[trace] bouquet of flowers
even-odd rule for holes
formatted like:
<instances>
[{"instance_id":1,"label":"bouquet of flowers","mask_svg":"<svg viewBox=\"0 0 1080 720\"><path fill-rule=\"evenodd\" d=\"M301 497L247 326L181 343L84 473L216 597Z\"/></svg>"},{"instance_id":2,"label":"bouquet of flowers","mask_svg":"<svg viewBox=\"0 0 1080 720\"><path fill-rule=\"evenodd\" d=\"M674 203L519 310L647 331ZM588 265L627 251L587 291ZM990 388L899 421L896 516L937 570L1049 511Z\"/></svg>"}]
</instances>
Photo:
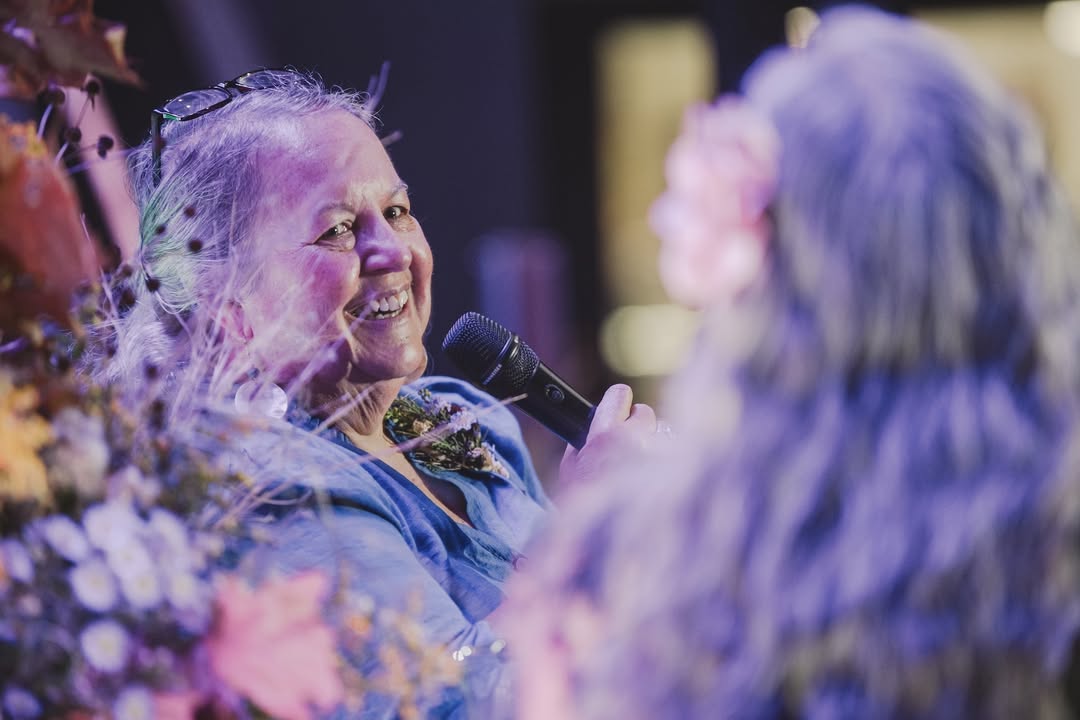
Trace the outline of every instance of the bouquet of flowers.
<instances>
[{"instance_id":1,"label":"bouquet of flowers","mask_svg":"<svg viewBox=\"0 0 1080 720\"><path fill-rule=\"evenodd\" d=\"M0 629L0 688L4 712L15 718L85 714L120 718L191 717L201 707L217 708L220 716L249 716L252 706L281 717L307 717L310 708L331 708L344 699L334 632L322 618L322 605L330 589L325 577L313 573L269 580L256 592L240 576L215 573L215 564L226 545L224 534L200 519L211 484L238 480L218 477L206 459L171 443L165 433L146 434L106 393L54 368L56 348L44 332L40 346L9 352L0 374Z\"/></svg>"},{"instance_id":2,"label":"bouquet of flowers","mask_svg":"<svg viewBox=\"0 0 1080 720\"><path fill-rule=\"evenodd\" d=\"M260 542L236 518L234 502L254 492L250 479L223 469L202 444L189 442L162 398L150 397L132 407L72 371L87 344L85 327L97 323L101 304L93 287L100 261L79 220L78 200L59 160L81 140L77 127L66 130L59 153L48 148L47 113L40 123L15 123L0 115L0 417L0 715L12 718L305 718L338 708L356 712L371 693L395 697L400 717L416 717L460 679L460 659L425 639L415 612L376 608L371 599L333 586L324 573L313 571L283 575L261 572L232 556L237 545ZM90 104L101 86L87 72L133 82L122 51L123 27L94 18L90 0L0 2L0 94L28 98L40 92L50 108L65 101L59 84L83 84ZM93 146L102 158L115 144L104 135Z\"/></svg>"},{"instance_id":3,"label":"bouquet of flowers","mask_svg":"<svg viewBox=\"0 0 1080 720\"><path fill-rule=\"evenodd\" d=\"M77 378L58 357L79 352L79 342L48 328L0 354L0 623L0 704L7 717L220 718L276 717L303 718L340 706L357 709L370 691L401 697L402 715L417 714L458 679L461 671L448 651L426 643L413 615L375 608L371 600L332 588L326 575L314 571L285 576L261 576L257 585L249 568L222 570L231 539L244 531L234 524L222 528L215 520L227 516L228 487L243 489L246 478L224 475L208 458L174 439L157 416L146 422L129 414L109 393ZM376 661L377 671L361 673L356 668Z\"/></svg>"}]
</instances>

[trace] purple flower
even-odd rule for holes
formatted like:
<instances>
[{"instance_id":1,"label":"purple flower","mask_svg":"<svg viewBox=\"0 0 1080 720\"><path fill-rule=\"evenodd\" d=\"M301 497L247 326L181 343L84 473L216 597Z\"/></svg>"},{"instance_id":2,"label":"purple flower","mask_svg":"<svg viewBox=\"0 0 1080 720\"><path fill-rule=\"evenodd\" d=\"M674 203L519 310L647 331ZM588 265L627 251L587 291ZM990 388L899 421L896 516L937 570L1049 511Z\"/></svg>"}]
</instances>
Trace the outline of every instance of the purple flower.
<instances>
[{"instance_id":1,"label":"purple flower","mask_svg":"<svg viewBox=\"0 0 1080 720\"><path fill-rule=\"evenodd\" d=\"M29 583L33 581L34 575L33 563L29 553L23 544L16 540L7 540L0 542L0 562L8 576L23 583Z\"/></svg>"},{"instance_id":2,"label":"purple flower","mask_svg":"<svg viewBox=\"0 0 1080 720\"><path fill-rule=\"evenodd\" d=\"M84 514L83 525L90 543L96 547L107 551L137 542L137 538L144 524L129 503L112 501L91 506Z\"/></svg>"},{"instance_id":3,"label":"purple flower","mask_svg":"<svg viewBox=\"0 0 1080 720\"><path fill-rule=\"evenodd\" d=\"M26 593L17 597L14 604L14 607L17 613L22 615L24 620L28 618L36 618L41 615L44 609L44 604L38 594Z\"/></svg>"},{"instance_id":4,"label":"purple flower","mask_svg":"<svg viewBox=\"0 0 1080 720\"><path fill-rule=\"evenodd\" d=\"M170 573L165 578L165 593L171 605L179 609L190 609L198 607L203 604L208 595L205 586L192 573L178 570Z\"/></svg>"},{"instance_id":5,"label":"purple flower","mask_svg":"<svg viewBox=\"0 0 1080 720\"><path fill-rule=\"evenodd\" d=\"M107 481L108 489L108 496L114 498L122 498L129 501L133 500L143 508L156 502L161 492L161 484L156 478L144 476L136 466L128 465L109 476Z\"/></svg>"},{"instance_id":6,"label":"purple flower","mask_svg":"<svg viewBox=\"0 0 1080 720\"><path fill-rule=\"evenodd\" d=\"M117 588L114 575L107 565L100 558L95 558L80 564L69 572L69 582L76 597L83 606L94 611L104 612L113 608L117 601Z\"/></svg>"},{"instance_id":7,"label":"purple flower","mask_svg":"<svg viewBox=\"0 0 1080 720\"><path fill-rule=\"evenodd\" d=\"M134 662L137 667L137 672L144 675L148 674L164 677L177 676L185 672L179 667L176 654L168 648L163 646L153 646L141 645L135 653Z\"/></svg>"},{"instance_id":8,"label":"purple flower","mask_svg":"<svg viewBox=\"0 0 1080 720\"><path fill-rule=\"evenodd\" d=\"M452 433L468 429L477 422L476 416L470 411L462 409L452 415L442 428L447 432Z\"/></svg>"},{"instance_id":9,"label":"purple flower","mask_svg":"<svg viewBox=\"0 0 1080 720\"><path fill-rule=\"evenodd\" d=\"M220 535L205 532L196 534L194 544L199 552L196 569L201 569L205 564L205 554L215 558L219 556L225 551L225 541Z\"/></svg>"},{"instance_id":10,"label":"purple flower","mask_svg":"<svg viewBox=\"0 0 1080 720\"><path fill-rule=\"evenodd\" d=\"M10 684L3 693L3 708L9 715L17 720L24 718L36 718L41 714L42 710L40 703L30 692Z\"/></svg>"},{"instance_id":11,"label":"purple flower","mask_svg":"<svg viewBox=\"0 0 1080 720\"><path fill-rule=\"evenodd\" d=\"M178 569L185 569L190 568L196 563L187 528L177 516L163 509L157 508L152 511L147 525L149 529L158 539L160 548L157 559L161 562Z\"/></svg>"},{"instance_id":12,"label":"purple flower","mask_svg":"<svg viewBox=\"0 0 1080 720\"><path fill-rule=\"evenodd\" d=\"M156 533L166 542L167 546L174 550L180 550L188 548L188 534L187 529L181 520L174 514L161 508L155 508L150 514L148 525L151 530Z\"/></svg>"},{"instance_id":13,"label":"purple flower","mask_svg":"<svg viewBox=\"0 0 1080 720\"><path fill-rule=\"evenodd\" d=\"M117 576L122 580L126 577L154 572L154 561L146 547L142 545L143 538L131 537L127 543L118 543L106 551L105 556L110 567Z\"/></svg>"},{"instance_id":14,"label":"purple flower","mask_svg":"<svg viewBox=\"0 0 1080 720\"><path fill-rule=\"evenodd\" d=\"M162 601L162 588L154 566L142 566L135 570L121 574L120 579L121 592L126 600L134 607L140 609L150 609L155 607Z\"/></svg>"},{"instance_id":15,"label":"purple flower","mask_svg":"<svg viewBox=\"0 0 1080 720\"><path fill-rule=\"evenodd\" d=\"M112 620L99 620L88 625L80 635L80 646L84 657L93 668L102 672L114 673L123 669L130 653L131 642L128 633L120 624Z\"/></svg>"},{"instance_id":16,"label":"purple flower","mask_svg":"<svg viewBox=\"0 0 1080 720\"><path fill-rule=\"evenodd\" d=\"M209 624L212 614L212 592L209 584L199 578L189 570L176 569L165 573L163 578L166 598L175 612L174 617L181 626L192 632L199 633L203 632Z\"/></svg>"},{"instance_id":17,"label":"purple flower","mask_svg":"<svg viewBox=\"0 0 1080 720\"><path fill-rule=\"evenodd\" d=\"M91 549L86 536L81 527L66 516L57 515L46 518L37 523L37 527L48 544L60 555L73 563L77 563L86 558Z\"/></svg>"},{"instance_id":18,"label":"purple flower","mask_svg":"<svg viewBox=\"0 0 1080 720\"><path fill-rule=\"evenodd\" d=\"M119 580L121 592L126 600L133 606L140 609L149 609L154 607L162 600L162 590L154 560L148 550L142 543L145 538L133 536L125 543L114 543L106 552L106 560L109 567Z\"/></svg>"},{"instance_id":19,"label":"purple flower","mask_svg":"<svg viewBox=\"0 0 1080 720\"><path fill-rule=\"evenodd\" d=\"M118 720L152 720L154 716L154 703L152 694L144 686L128 686L121 691L113 707L113 719Z\"/></svg>"}]
</instances>

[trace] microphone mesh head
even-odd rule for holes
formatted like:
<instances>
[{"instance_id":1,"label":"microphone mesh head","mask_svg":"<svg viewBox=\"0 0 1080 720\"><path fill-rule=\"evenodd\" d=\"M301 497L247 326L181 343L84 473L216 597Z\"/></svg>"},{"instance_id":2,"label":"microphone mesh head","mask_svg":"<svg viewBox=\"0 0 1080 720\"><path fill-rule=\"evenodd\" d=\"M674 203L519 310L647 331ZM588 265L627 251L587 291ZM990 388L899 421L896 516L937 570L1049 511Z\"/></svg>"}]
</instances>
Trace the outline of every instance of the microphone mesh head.
<instances>
[{"instance_id":1,"label":"microphone mesh head","mask_svg":"<svg viewBox=\"0 0 1080 720\"><path fill-rule=\"evenodd\" d=\"M480 381L488 374L494 366L497 358L511 336L510 331L494 321L476 312L467 312L458 319L448 332L443 343L444 351L456 365L472 379Z\"/></svg>"},{"instance_id":2,"label":"microphone mesh head","mask_svg":"<svg viewBox=\"0 0 1080 720\"><path fill-rule=\"evenodd\" d=\"M533 350L520 339L518 353L508 360L503 357L503 364L493 378L485 382L494 370L507 343L514 335L498 323L478 313L468 312L461 316L448 332L443 343L444 351L469 379L499 397L521 394L539 366L539 359Z\"/></svg>"}]
</instances>

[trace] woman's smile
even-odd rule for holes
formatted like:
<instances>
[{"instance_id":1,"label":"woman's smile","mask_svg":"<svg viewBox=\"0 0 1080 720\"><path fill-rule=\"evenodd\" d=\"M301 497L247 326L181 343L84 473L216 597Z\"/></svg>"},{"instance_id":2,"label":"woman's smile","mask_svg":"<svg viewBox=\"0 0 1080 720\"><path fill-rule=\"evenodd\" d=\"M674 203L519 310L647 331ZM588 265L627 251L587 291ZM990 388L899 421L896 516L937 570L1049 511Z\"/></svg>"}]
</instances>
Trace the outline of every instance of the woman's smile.
<instances>
[{"instance_id":1,"label":"woman's smile","mask_svg":"<svg viewBox=\"0 0 1080 720\"><path fill-rule=\"evenodd\" d=\"M404 312L409 303L410 293L408 289L403 289L396 291L376 294L361 298L357 298L346 306L345 313L351 324L356 321L366 322L371 321L389 319L399 316Z\"/></svg>"}]
</instances>

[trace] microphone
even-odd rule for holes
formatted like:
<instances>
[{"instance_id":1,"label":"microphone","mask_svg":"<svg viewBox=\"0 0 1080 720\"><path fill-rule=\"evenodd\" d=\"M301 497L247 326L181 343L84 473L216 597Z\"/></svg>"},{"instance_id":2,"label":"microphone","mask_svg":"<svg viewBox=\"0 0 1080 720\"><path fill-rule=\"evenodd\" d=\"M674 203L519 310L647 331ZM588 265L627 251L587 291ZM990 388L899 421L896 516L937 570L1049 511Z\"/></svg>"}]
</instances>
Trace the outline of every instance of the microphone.
<instances>
[{"instance_id":1,"label":"microphone","mask_svg":"<svg viewBox=\"0 0 1080 720\"><path fill-rule=\"evenodd\" d=\"M443 343L443 350L473 384L500 399L521 395L526 396L518 402L519 407L550 430L578 449L584 445L595 407L540 361L535 351L515 334L490 318L475 312L467 312L458 319L448 332Z\"/></svg>"}]
</instances>

